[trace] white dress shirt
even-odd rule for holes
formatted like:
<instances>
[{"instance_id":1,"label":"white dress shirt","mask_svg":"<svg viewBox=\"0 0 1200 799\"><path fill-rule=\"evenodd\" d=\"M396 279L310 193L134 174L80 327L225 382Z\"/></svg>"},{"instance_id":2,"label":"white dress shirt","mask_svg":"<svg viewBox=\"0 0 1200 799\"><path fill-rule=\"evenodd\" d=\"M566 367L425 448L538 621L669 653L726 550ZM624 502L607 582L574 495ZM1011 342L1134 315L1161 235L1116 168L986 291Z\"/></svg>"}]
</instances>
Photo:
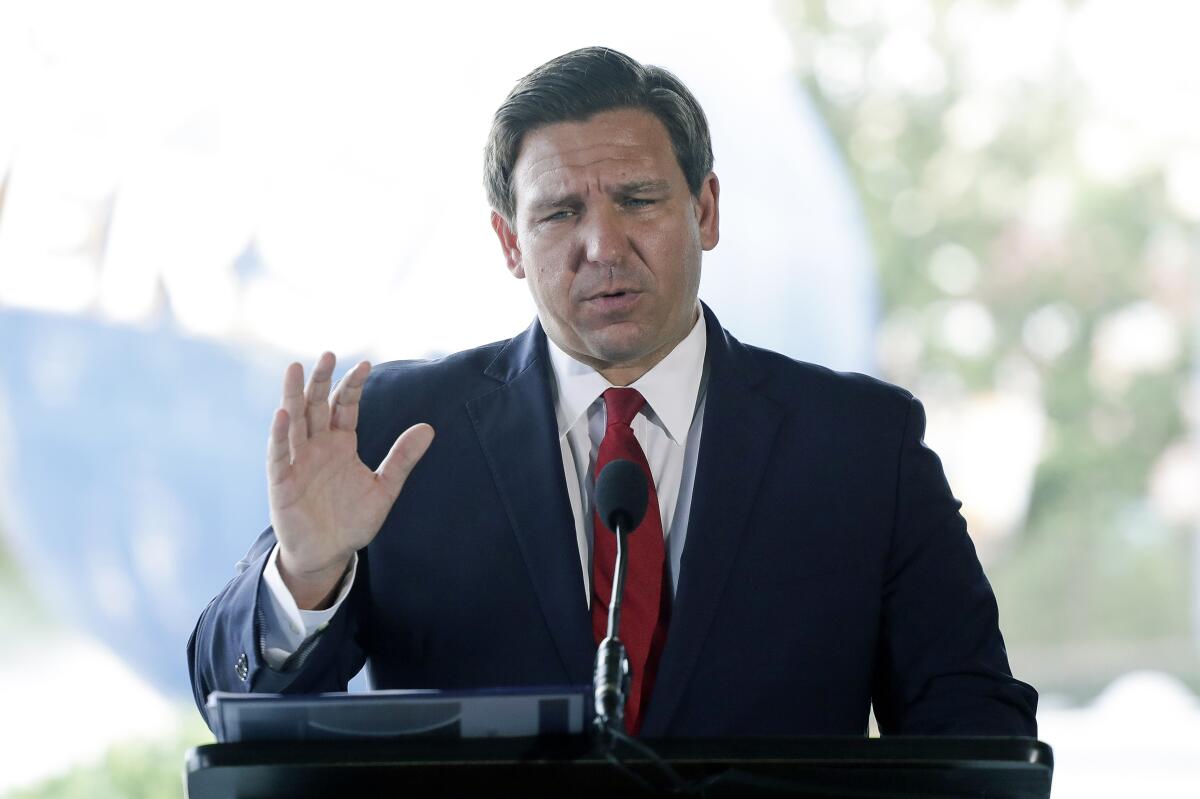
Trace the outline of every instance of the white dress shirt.
<instances>
[{"instance_id":1,"label":"white dress shirt","mask_svg":"<svg viewBox=\"0 0 1200 799\"><path fill-rule=\"evenodd\" d=\"M629 387L637 389L647 403L630 424L636 439L642 447L654 479L674 592L678 584L678 573L688 521L703 417L704 393L702 389L706 344L706 324L702 313L690 333L666 357ZM585 591L590 606L591 553L592 547L594 470L598 449L606 428L606 413L602 392L613 386L600 373L570 357L553 342L549 342L550 359L555 379L555 408L569 499L573 511Z\"/></svg>"},{"instance_id":2,"label":"white dress shirt","mask_svg":"<svg viewBox=\"0 0 1200 799\"><path fill-rule=\"evenodd\" d=\"M644 451L655 482L673 591L677 590L679 569L687 531L705 404L706 323L702 312L689 334L661 361L630 386L640 392L647 403L630 425ZM590 603L594 468L596 456L607 423L602 393L612 386L600 373L576 360L548 339L551 369L554 380L553 395L563 467L571 507L584 582L585 599ZM326 610L300 610L277 569L278 544L272 550L263 573L259 602L265 613L263 657L276 670L310 636L324 629L348 594L355 578L358 561L355 553L333 604Z\"/></svg>"}]
</instances>

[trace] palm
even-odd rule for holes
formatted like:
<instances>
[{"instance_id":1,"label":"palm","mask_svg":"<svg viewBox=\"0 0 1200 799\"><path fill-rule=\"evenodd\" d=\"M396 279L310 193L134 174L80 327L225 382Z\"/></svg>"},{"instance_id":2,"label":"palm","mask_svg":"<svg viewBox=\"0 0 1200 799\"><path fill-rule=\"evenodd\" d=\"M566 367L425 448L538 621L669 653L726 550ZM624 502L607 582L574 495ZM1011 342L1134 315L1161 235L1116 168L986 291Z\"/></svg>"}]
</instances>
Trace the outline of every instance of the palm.
<instances>
[{"instance_id":1,"label":"palm","mask_svg":"<svg viewBox=\"0 0 1200 799\"><path fill-rule=\"evenodd\" d=\"M270 486L272 521L277 531L283 530L288 537L324 537L339 550L354 550L366 545L380 525L395 497L377 482L375 474L362 463L356 452L356 434L346 431L330 430L310 439L292 463L291 468L281 483Z\"/></svg>"},{"instance_id":2,"label":"palm","mask_svg":"<svg viewBox=\"0 0 1200 799\"><path fill-rule=\"evenodd\" d=\"M409 473L431 442L432 430L426 425L415 425L399 437L377 472L370 469L358 458L356 430L359 400L370 366L364 362L351 369L330 400L329 395L335 358L327 352L315 366L307 391L303 385L303 369L295 363L285 373L283 402L273 421L267 466L271 519L281 550L281 557L286 556L290 573L298 575L316 574L344 566L352 553L370 543L377 533Z\"/></svg>"}]
</instances>

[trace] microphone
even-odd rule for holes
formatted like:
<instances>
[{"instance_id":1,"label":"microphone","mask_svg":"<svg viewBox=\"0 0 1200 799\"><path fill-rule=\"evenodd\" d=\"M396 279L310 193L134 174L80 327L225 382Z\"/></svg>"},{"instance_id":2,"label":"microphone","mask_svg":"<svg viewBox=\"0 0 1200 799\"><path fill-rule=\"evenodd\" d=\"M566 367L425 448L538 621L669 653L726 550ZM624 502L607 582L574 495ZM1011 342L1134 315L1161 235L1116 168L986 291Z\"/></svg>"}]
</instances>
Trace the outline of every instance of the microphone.
<instances>
[{"instance_id":1,"label":"microphone","mask_svg":"<svg viewBox=\"0 0 1200 799\"><path fill-rule=\"evenodd\" d=\"M596 656L593 681L596 724L601 733L612 731L622 732L624 708L631 681L631 671L625 647L618 637L620 610L626 566L625 537L639 526L647 510L649 493L645 474L638 465L628 460L620 459L611 462L602 469L597 479L595 491L595 504L600 521L617 536L616 558L612 594L610 598L606 637L600 642ZM594 535L602 534L597 530Z\"/></svg>"},{"instance_id":2,"label":"microphone","mask_svg":"<svg viewBox=\"0 0 1200 799\"><path fill-rule=\"evenodd\" d=\"M598 514L603 523L610 531L617 533L618 527L627 533L635 529L643 519L648 506L648 487L644 473L638 465L629 460L619 459L611 462L602 469L595 486L595 501Z\"/></svg>"}]
</instances>

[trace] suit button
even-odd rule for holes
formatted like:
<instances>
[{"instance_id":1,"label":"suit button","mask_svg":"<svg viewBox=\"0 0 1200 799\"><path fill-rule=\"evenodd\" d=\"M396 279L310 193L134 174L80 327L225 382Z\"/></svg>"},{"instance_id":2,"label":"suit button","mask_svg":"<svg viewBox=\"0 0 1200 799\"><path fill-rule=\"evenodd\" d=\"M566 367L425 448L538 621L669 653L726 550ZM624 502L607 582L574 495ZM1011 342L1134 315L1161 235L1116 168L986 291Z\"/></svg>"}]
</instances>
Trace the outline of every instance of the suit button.
<instances>
[{"instance_id":1,"label":"suit button","mask_svg":"<svg viewBox=\"0 0 1200 799\"><path fill-rule=\"evenodd\" d=\"M235 665L235 672L239 679L246 682L248 675L248 658L244 652L239 655L239 656Z\"/></svg>"}]
</instances>

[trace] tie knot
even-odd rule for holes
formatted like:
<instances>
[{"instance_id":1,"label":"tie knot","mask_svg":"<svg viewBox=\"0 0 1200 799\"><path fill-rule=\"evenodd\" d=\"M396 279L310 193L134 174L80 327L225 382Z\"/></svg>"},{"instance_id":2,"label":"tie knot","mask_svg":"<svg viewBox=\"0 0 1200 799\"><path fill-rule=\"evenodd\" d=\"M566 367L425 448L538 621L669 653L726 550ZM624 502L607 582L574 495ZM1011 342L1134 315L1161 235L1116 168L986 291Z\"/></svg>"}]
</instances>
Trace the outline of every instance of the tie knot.
<instances>
[{"instance_id":1,"label":"tie knot","mask_svg":"<svg viewBox=\"0 0 1200 799\"><path fill-rule=\"evenodd\" d=\"M629 426L633 419L645 404L645 400L636 389L623 387L607 389L602 395L605 401L607 416L607 426L618 424Z\"/></svg>"}]
</instances>

